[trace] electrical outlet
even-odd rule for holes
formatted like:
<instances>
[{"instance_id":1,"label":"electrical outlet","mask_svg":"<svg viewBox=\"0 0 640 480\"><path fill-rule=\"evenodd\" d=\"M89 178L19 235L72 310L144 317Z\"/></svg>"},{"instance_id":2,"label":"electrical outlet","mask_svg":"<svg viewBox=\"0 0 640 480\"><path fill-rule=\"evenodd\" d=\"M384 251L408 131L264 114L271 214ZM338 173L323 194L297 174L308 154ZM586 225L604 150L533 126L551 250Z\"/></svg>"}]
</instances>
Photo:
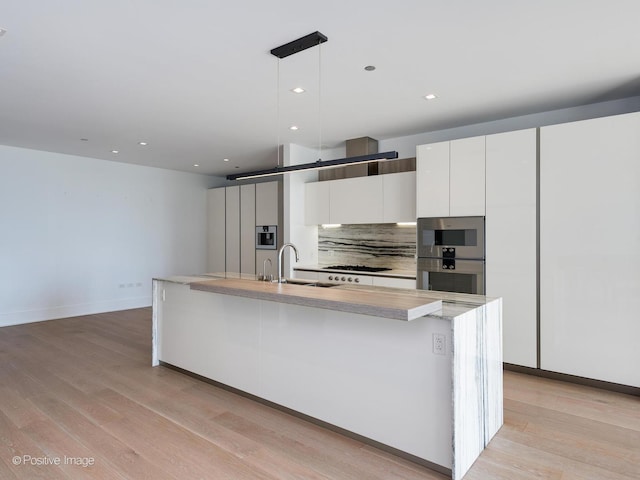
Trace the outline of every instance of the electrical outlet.
<instances>
[{"instance_id":1,"label":"electrical outlet","mask_svg":"<svg viewBox=\"0 0 640 480\"><path fill-rule=\"evenodd\" d=\"M433 333L433 354L446 355L446 335L437 333Z\"/></svg>"}]
</instances>

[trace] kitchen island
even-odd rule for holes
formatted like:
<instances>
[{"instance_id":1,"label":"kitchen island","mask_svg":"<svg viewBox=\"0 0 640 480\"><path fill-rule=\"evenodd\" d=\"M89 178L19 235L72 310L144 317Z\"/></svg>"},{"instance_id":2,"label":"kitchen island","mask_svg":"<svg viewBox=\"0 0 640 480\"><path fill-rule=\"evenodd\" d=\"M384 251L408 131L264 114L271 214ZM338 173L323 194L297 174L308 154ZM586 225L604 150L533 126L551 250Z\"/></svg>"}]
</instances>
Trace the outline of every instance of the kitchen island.
<instances>
[{"instance_id":1,"label":"kitchen island","mask_svg":"<svg viewBox=\"0 0 640 480\"><path fill-rule=\"evenodd\" d=\"M261 282L255 280L206 277L173 277L154 280L153 329L153 365L171 365L289 410L314 421L413 460L460 480L502 424L501 300L482 296L365 286L342 285L329 288Z\"/></svg>"}]
</instances>

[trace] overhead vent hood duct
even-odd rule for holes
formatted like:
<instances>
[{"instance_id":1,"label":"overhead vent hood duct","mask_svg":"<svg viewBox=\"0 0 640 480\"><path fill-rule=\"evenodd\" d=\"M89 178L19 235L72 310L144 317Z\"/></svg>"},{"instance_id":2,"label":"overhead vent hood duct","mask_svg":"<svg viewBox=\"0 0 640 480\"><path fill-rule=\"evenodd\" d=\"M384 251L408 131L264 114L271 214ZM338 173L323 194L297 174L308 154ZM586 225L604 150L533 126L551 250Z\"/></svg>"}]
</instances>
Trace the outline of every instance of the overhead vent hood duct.
<instances>
[{"instance_id":1,"label":"overhead vent hood duct","mask_svg":"<svg viewBox=\"0 0 640 480\"><path fill-rule=\"evenodd\" d=\"M373 163L351 165L332 169L319 171L319 181L340 179L382 174L391 173L397 173L407 171L415 171L415 157L413 158L394 160L387 160L383 162L371 162ZM361 137L347 140L346 141L346 158L375 154L378 153L378 141L370 137Z\"/></svg>"}]
</instances>

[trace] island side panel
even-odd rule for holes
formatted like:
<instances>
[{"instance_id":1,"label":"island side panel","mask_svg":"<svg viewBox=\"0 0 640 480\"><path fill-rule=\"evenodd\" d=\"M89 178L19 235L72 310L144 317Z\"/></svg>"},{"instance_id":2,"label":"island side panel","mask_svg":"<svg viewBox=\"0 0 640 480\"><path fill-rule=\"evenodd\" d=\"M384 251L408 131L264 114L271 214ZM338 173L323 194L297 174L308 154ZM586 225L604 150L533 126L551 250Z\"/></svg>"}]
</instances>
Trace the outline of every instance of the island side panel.
<instances>
[{"instance_id":1,"label":"island side panel","mask_svg":"<svg viewBox=\"0 0 640 480\"><path fill-rule=\"evenodd\" d=\"M451 320L424 317L407 322L356 314L270 302L262 302L261 397L424 459L450 472L452 460L451 354L437 355L432 352L432 333L445 334L447 346L451 344Z\"/></svg>"},{"instance_id":2,"label":"island side panel","mask_svg":"<svg viewBox=\"0 0 640 480\"><path fill-rule=\"evenodd\" d=\"M483 356L485 348L483 343L484 319L484 306L455 317L452 321L453 337L453 445L454 455L453 480L460 480L468 470L483 450L485 445L484 393L485 389L484 363Z\"/></svg>"},{"instance_id":3,"label":"island side panel","mask_svg":"<svg viewBox=\"0 0 640 480\"><path fill-rule=\"evenodd\" d=\"M502 317L502 299L495 299L483 306L454 318L452 323L454 343L453 368L453 434L454 452L453 479L458 480L463 477L486 446L503 424Z\"/></svg>"},{"instance_id":4,"label":"island side panel","mask_svg":"<svg viewBox=\"0 0 640 480\"><path fill-rule=\"evenodd\" d=\"M164 291L161 320L158 336L159 360L255 395L259 395L260 305L256 302L248 302L241 298L191 290L189 286L165 282L162 287Z\"/></svg>"},{"instance_id":5,"label":"island side panel","mask_svg":"<svg viewBox=\"0 0 640 480\"><path fill-rule=\"evenodd\" d=\"M160 301L161 303L161 294L163 282L155 279L153 279L152 284L152 366L159 366L158 336L159 322L159 317L161 314Z\"/></svg>"},{"instance_id":6,"label":"island side panel","mask_svg":"<svg viewBox=\"0 0 640 480\"><path fill-rule=\"evenodd\" d=\"M503 425L503 377L502 332L502 299L500 298L487 303L485 307L485 331L484 335L486 371L485 398L485 447L494 436Z\"/></svg>"}]
</instances>

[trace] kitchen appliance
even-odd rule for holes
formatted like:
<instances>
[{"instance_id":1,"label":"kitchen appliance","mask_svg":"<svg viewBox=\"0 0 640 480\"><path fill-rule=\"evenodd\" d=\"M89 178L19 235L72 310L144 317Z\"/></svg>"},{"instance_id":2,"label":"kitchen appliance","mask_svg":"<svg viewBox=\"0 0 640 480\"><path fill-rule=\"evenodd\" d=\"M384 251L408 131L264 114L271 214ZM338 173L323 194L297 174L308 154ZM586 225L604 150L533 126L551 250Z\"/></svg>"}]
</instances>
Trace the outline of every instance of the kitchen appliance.
<instances>
[{"instance_id":1,"label":"kitchen appliance","mask_svg":"<svg viewBox=\"0 0 640 480\"><path fill-rule=\"evenodd\" d=\"M419 218L417 224L417 289L434 290L464 293L485 294L485 217L438 217L436 218Z\"/></svg>"},{"instance_id":2,"label":"kitchen appliance","mask_svg":"<svg viewBox=\"0 0 640 480\"><path fill-rule=\"evenodd\" d=\"M261 250L277 250L277 226L273 225L265 225L263 226L256 226L256 249Z\"/></svg>"}]
</instances>

